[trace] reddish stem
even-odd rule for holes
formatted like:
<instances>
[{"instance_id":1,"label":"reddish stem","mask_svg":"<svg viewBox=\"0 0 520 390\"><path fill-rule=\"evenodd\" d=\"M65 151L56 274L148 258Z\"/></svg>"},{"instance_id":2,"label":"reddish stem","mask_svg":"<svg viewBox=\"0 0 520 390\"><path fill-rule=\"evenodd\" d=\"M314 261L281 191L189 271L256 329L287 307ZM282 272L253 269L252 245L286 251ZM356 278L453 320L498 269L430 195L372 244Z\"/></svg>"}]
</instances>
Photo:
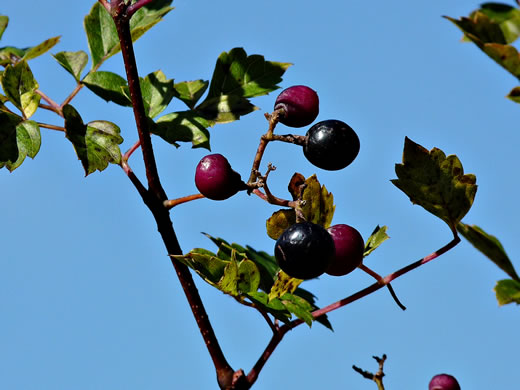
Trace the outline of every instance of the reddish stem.
<instances>
[{"instance_id":1,"label":"reddish stem","mask_svg":"<svg viewBox=\"0 0 520 390\"><path fill-rule=\"evenodd\" d=\"M181 204L189 202L194 200L201 199L205 198L205 196L199 193L175 199L169 200L167 200L163 202L164 206L168 209L170 209Z\"/></svg>"}]
</instances>

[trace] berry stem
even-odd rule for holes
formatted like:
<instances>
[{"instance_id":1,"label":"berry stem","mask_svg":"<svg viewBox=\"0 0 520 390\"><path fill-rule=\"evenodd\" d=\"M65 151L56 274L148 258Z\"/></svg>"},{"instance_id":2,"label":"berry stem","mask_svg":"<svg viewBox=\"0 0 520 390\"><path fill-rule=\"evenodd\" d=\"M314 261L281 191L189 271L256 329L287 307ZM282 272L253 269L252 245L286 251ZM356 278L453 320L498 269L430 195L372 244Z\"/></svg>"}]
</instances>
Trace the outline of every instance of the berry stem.
<instances>
[{"instance_id":1,"label":"berry stem","mask_svg":"<svg viewBox=\"0 0 520 390\"><path fill-rule=\"evenodd\" d=\"M181 204L189 202L194 200L201 199L205 198L205 196L199 193L197 194L190 195L175 199L169 200L167 200L163 202L164 206L168 209L172 209L172 208Z\"/></svg>"},{"instance_id":2,"label":"berry stem","mask_svg":"<svg viewBox=\"0 0 520 390\"><path fill-rule=\"evenodd\" d=\"M365 272L373 277L381 283L385 283L382 277L374 271L362 263L357 267L359 268ZM389 282L387 285L386 285L392 297L396 303L403 311L407 308L401 303L396 294L393 288Z\"/></svg>"},{"instance_id":3,"label":"berry stem","mask_svg":"<svg viewBox=\"0 0 520 390\"><path fill-rule=\"evenodd\" d=\"M139 140L122 156L122 158L124 161L128 161L131 155L139 148L141 144Z\"/></svg>"}]
</instances>

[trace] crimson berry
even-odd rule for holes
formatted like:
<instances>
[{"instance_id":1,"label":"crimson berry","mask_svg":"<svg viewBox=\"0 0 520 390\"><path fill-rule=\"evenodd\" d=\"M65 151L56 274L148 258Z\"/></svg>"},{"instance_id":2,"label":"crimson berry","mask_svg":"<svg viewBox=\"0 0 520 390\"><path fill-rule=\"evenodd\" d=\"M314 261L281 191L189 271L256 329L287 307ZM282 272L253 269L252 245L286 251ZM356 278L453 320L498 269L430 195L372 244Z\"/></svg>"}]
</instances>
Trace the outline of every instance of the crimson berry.
<instances>
[{"instance_id":1,"label":"crimson berry","mask_svg":"<svg viewBox=\"0 0 520 390\"><path fill-rule=\"evenodd\" d=\"M335 255L333 260L326 271L327 274L335 276L342 276L351 272L355 269L362 263L364 250L364 242L360 233L354 228L345 224L339 224L327 228L334 241L335 247Z\"/></svg>"},{"instance_id":2,"label":"crimson berry","mask_svg":"<svg viewBox=\"0 0 520 390\"><path fill-rule=\"evenodd\" d=\"M429 384L429 390L461 390L460 386L456 378L448 374L439 374L434 376L431 380Z\"/></svg>"},{"instance_id":3,"label":"crimson berry","mask_svg":"<svg viewBox=\"0 0 520 390\"><path fill-rule=\"evenodd\" d=\"M222 154L212 154L206 156L201 159L196 168L195 179L196 186L200 193L206 197L213 200L224 200L234 195L239 191L247 188L245 184L241 179L240 175L232 169L227 159Z\"/></svg>"},{"instance_id":4,"label":"crimson berry","mask_svg":"<svg viewBox=\"0 0 520 390\"><path fill-rule=\"evenodd\" d=\"M333 258L334 254L334 242L331 235L322 226L308 222L304 222L294 224L287 228L278 239L275 246L275 257L279 266L284 272L293 277L300 279L311 279L319 276L325 272Z\"/></svg>"},{"instance_id":5,"label":"crimson berry","mask_svg":"<svg viewBox=\"0 0 520 390\"><path fill-rule=\"evenodd\" d=\"M319 99L317 93L309 87L301 85L296 85L283 90L276 99L274 109L277 110L283 110L283 113L279 117L278 121L290 127L302 127L310 124L317 118L319 111Z\"/></svg>"},{"instance_id":6,"label":"crimson berry","mask_svg":"<svg viewBox=\"0 0 520 390\"><path fill-rule=\"evenodd\" d=\"M359 153L360 147L360 142L358 137L354 130L344 122L337 120L325 120L314 125L308 130L303 148L305 157L314 165L325 170L337 170L342 169L351 164Z\"/></svg>"}]
</instances>

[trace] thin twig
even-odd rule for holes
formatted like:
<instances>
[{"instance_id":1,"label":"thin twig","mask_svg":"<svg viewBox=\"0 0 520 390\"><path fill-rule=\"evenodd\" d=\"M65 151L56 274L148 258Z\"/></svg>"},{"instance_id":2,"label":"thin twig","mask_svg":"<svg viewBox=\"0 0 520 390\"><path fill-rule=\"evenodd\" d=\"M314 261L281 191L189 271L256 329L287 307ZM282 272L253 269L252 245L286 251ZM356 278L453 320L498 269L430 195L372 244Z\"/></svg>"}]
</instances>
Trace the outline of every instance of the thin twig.
<instances>
[{"instance_id":1,"label":"thin twig","mask_svg":"<svg viewBox=\"0 0 520 390\"><path fill-rule=\"evenodd\" d=\"M130 17L141 8L154 1L155 0L140 0L135 3L129 6L126 12L128 17Z\"/></svg>"},{"instance_id":2,"label":"thin twig","mask_svg":"<svg viewBox=\"0 0 520 390\"><path fill-rule=\"evenodd\" d=\"M37 123L39 127L48 129L53 130L64 132L67 130L64 127L58 126L42 123Z\"/></svg>"},{"instance_id":3,"label":"thin twig","mask_svg":"<svg viewBox=\"0 0 520 390\"><path fill-rule=\"evenodd\" d=\"M357 267L359 268L373 277L381 283L385 283L382 277L374 271L362 263ZM396 303L403 311L407 308L401 303L396 294L393 288L389 282L386 286L388 289L392 297Z\"/></svg>"},{"instance_id":4,"label":"thin twig","mask_svg":"<svg viewBox=\"0 0 520 390\"><path fill-rule=\"evenodd\" d=\"M38 88L35 92L41 96L49 105L51 107L50 109L55 112L59 115L63 117L62 109L61 109L60 105L50 98L44 93L40 90Z\"/></svg>"},{"instance_id":5,"label":"thin twig","mask_svg":"<svg viewBox=\"0 0 520 390\"><path fill-rule=\"evenodd\" d=\"M190 195L175 199L169 200L167 200L163 202L164 206L168 209L171 209L181 204L189 202L194 200L201 199L205 198L205 196L199 193L197 194Z\"/></svg>"}]
</instances>

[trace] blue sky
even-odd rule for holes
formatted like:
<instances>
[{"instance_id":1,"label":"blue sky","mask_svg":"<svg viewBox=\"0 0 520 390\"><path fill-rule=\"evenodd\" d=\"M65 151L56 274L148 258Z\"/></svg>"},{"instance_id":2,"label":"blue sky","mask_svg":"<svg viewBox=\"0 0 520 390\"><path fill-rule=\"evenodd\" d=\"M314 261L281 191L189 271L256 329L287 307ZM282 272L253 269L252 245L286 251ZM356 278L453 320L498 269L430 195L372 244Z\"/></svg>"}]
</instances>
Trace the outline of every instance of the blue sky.
<instances>
[{"instance_id":1,"label":"blue sky","mask_svg":"<svg viewBox=\"0 0 520 390\"><path fill-rule=\"evenodd\" d=\"M411 202L389 180L395 178L394 164L400 162L405 135L429 149L436 147L460 157L466 172L476 174L479 187L473 208L463 220L498 236L515 265L519 268L517 152L520 137L515 128L519 107L504 97L515 85L515 80L471 44L460 42L461 32L441 15L465 16L479 5L476 1L394 2L338 1L264 2L177 0L173 11L135 45L141 75L160 69L176 81L210 78L217 55L234 47L244 47L249 54L262 54L269 60L293 63L284 77L282 87L306 83L320 95L320 119L341 119L354 128L362 142L357 161L341 172L327 172L313 167L295 146L271 143L264 158L279 167L269 178L273 192L284 196L289 178L295 170L309 177L314 172L335 196L336 212L333 222L354 225L366 239L376 225L387 225L390 238L365 263L384 276L450 242L451 234L445 224ZM69 142L58 132L44 131L41 152L12 173L0 170L2 225L0 267L0 387L7 389L216 389L213 368L152 219L122 170L115 165L86 177ZM316 324L310 329L302 325L288 334L266 365L254 389L373 389L377 387L350 369L353 364L369 370L378 369L371 356L387 353L386 389L426 389L431 376L445 371L457 377L463 389L509 389L517 385L520 310L515 306L498 307L492 288L505 274L464 241L446 255L396 280L392 285L408 310L400 311L385 289L329 315L334 333ZM224 203L201 200L176 208L172 214L182 248L213 247L200 231L273 253L274 242L265 234L265 221L277 208L241 193ZM62 35L61 43L50 52L87 50L82 21L94 2L32 1L2 3L0 11L11 19L0 46L30 46L52 36ZM197 283L230 365L249 371L270 338L270 330L260 316L197 279ZM267 128L263 113L271 111L277 93L253 100L260 110L232 124L212 129L212 152L225 154L234 168L246 178L260 137ZM162 182L171 198L196 192L193 178L195 165L208 152L183 145L178 150L154 137ZM73 103L86 121L105 119L116 123L123 129L124 151L137 140L130 111L97 99L85 89ZM344 278L323 277L304 284L318 296L321 307L373 283L359 270ZM74 87L74 81L48 54L30 63L42 90L60 102ZM116 55L101 68L123 74L121 57ZM43 113L36 119L61 124L57 118ZM136 154L131 163L138 175L143 174Z\"/></svg>"}]
</instances>

